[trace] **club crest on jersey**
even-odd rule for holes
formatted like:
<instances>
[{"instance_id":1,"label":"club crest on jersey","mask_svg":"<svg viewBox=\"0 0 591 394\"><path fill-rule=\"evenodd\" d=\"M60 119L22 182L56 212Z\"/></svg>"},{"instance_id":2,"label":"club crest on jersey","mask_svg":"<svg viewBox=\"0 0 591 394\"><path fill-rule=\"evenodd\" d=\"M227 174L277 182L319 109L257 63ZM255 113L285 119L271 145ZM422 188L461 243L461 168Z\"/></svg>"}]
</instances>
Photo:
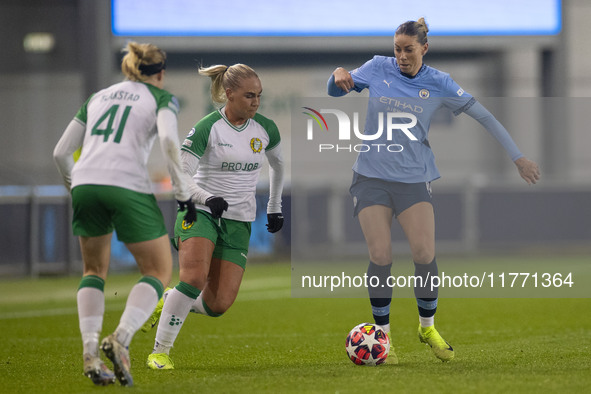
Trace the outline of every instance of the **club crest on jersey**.
<instances>
[{"instance_id":1,"label":"club crest on jersey","mask_svg":"<svg viewBox=\"0 0 591 394\"><path fill-rule=\"evenodd\" d=\"M419 97L423 99L425 99L429 98L430 94L429 90L424 88L419 91Z\"/></svg>"},{"instance_id":2,"label":"club crest on jersey","mask_svg":"<svg viewBox=\"0 0 591 394\"><path fill-rule=\"evenodd\" d=\"M255 137L250 140L250 146L253 152L256 153L260 153L262 149L262 141L258 138Z\"/></svg>"},{"instance_id":3,"label":"club crest on jersey","mask_svg":"<svg viewBox=\"0 0 591 394\"><path fill-rule=\"evenodd\" d=\"M191 228L194 224L196 222L191 222L187 224L187 223L184 219L181 224L181 226L183 230L187 230Z\"/></svg>"}]
</instances>

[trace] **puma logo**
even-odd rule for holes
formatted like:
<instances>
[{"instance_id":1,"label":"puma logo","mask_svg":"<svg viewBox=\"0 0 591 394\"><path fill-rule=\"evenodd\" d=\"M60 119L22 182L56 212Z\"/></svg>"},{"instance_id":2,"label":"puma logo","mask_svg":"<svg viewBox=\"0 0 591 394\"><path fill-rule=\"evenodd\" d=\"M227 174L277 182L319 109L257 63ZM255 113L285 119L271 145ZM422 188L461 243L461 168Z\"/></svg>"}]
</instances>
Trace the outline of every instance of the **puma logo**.
<instances>
[{"instance_id":1,"label":"puma logo","mask_svg":"<svg viewBox=\"0 0 591 394\"><path fill-rule=\"evenodd\" d=\"M388 86L389 89L391 83L393 82L388 82L385 80L382 81Z\"/></svg>"}]
</instances>

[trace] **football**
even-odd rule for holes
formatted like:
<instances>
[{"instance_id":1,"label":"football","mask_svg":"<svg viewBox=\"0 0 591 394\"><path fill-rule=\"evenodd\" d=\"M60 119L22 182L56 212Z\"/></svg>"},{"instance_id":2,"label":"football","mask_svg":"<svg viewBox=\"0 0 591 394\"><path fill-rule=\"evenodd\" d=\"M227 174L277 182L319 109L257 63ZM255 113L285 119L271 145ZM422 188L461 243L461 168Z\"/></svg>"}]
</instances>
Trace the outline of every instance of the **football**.
<instances>
[{"instance_id":1,"label":"football","mask_svg":"<svg viewBox=\"0 0 591 394\"><path fill-rule=\"evenodd\" d=\"M377 325L369 323L362 323L353 328L349 333L346 339L346 348L347 354L350 360L357 365L378 365L384 363L387 359L390 347L390 340L387 334Z\"/></svg>"}]
</instances>

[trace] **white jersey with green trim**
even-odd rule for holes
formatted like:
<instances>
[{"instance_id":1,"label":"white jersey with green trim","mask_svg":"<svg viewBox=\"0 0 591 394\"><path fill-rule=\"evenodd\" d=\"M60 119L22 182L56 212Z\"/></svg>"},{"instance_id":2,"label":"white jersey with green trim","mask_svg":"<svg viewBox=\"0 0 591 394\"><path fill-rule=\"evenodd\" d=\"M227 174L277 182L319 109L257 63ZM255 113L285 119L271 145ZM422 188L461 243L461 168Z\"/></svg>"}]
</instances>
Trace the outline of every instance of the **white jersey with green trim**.
<instances>
[{"instance_id":1,"label":"white jersey with green trim","mask_svg":"<svg viewBox=\"0 0 591 394\"><path fill-rule=\"evenodd\" d=\"M178 114L178 103L175 97L165 90L140 82L124 81L97 92L91 96L76 114L75 119L83 124L86 128L80 157L72 169L72 187L84 184L93 184L117 186L143 193L152 193L152 186L147 166L147 161L157 134L156 126L158 110L166 108Z\"/></svg>"},{"instance_id":2,"label":"white jersey with green trim","mask_svg":"<svg viewBox=\"0 0 591 394\"><path fill-rule=\"evenodd\" d=\"M182 144L181 150L188 152L200 159L196 174L191 174L197 186L214 195L222 197L227 201L229 206L228 211L223 213L224 218L235 220L253 222L256 217L256 204L255 197L256 187L264 159L264 153L278 146L280 142L280 135L276 124L271 120L257 113L255 116L239 127L232 125L225 116L225 107L209 114L196 124ZM207 206L196 204L197 208L209 211Z\"/></svg>"}]
</instances>

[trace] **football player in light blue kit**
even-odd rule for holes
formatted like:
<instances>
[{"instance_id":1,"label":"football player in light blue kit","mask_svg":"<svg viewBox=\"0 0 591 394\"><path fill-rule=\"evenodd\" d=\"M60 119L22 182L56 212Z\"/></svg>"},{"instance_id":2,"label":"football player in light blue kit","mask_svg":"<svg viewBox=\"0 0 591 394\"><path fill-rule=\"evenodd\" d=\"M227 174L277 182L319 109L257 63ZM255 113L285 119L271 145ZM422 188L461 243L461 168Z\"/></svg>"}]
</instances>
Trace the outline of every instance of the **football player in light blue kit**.
<instances>
[{"instance_id":1,"label":"football player in light blue kit","mask_svg":"<svg viewBox=\"0 0 591 394\"><path fill-rule=\"evenodd\" d=\"M435 356L445 362L454 358L454 350L440 335L434 327L434 316L437 307L438 293L437 288L431 290L427 278L438 275L435 253L435 228L433 208L431 202L430 182L440 177L427 137L432 116L442 105L457 115L465 113L478 121L499 141L515 164L520 175L528 184L534 184L541 178L537 164L524 157L504 127L476 99L466 92L447 74L423 64L423 57L428 51L427 35L428 29L423 17L417 21L408 21L398 26L394 38L395 57L376 56L360 67L350 72L341 67L335 69L328 82L328 93L332 96L342 96L353 90L359 92L367 88L370 96L364 134L381 136L371 142L372 149L360 153L353 168L354 174L351 189L358 218L368 246L370 260L367 275L380 278L380 284L384 284L391 272L391 227L393 215L397 218L408 240L415 265L415 276L423 278L423 284L417 283L414 289L419 312L419 339L430 346ZM389 319L392 288L379 286L368 288L375 323L383 327L386 332L391 332ZM389 358L391 363L398 363L392 347ZM392 126L390 140L387 132L388 121ZM385 147L394 145L395 149Z\"/></svg>"}]
</instances>

